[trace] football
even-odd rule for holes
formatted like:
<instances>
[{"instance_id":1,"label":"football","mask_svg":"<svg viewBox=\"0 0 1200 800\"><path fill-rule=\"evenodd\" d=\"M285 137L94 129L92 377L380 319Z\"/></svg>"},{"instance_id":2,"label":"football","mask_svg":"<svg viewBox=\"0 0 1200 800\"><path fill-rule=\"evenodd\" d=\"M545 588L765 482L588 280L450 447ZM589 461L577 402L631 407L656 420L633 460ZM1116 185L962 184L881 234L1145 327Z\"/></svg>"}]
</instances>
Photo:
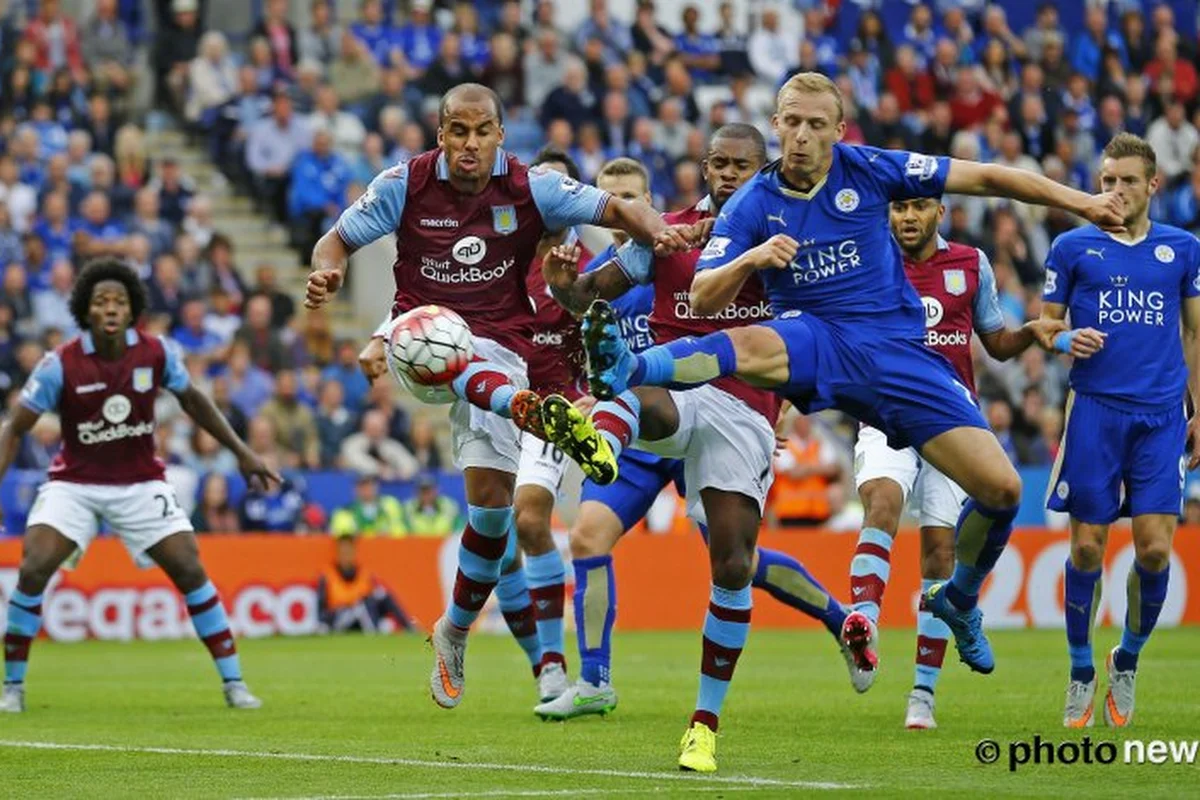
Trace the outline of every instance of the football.
<instances>
[{"instance_id":1,"label":"football","mask_svg":"<svg viewBox=\"0 0 1200 800\"><path fill-rule=\"evenodd\" d=\"M452 310L434 305L427 305L412 309L395 320L387 340L387 354L393 370L415 384L432 386L448 383L462 373L473 357L473 346L470 329L462 318Z\"/></svg>"}]
</instances>

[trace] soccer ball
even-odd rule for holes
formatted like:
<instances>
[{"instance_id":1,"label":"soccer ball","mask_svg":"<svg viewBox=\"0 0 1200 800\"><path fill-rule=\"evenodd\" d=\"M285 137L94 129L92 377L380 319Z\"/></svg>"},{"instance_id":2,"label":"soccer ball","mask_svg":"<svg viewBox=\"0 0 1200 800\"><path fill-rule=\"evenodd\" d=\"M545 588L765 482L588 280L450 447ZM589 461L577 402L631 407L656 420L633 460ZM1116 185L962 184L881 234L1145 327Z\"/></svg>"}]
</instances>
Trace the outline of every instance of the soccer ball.
<instances>
[{"instance_id":1,"label":"soccer ball","mask_svg":"<svg viewBox=\"0 0 1200 800\"><path fill-rule=\"evenodd\" d=\"M395 320L386 339L388 358L394 371L411 382L423 386L435 386L449 383L466 369L474 354L470 328L458 314L446 308L434 305L427 305L412 309Z\"/></svg>"}]
</instances>

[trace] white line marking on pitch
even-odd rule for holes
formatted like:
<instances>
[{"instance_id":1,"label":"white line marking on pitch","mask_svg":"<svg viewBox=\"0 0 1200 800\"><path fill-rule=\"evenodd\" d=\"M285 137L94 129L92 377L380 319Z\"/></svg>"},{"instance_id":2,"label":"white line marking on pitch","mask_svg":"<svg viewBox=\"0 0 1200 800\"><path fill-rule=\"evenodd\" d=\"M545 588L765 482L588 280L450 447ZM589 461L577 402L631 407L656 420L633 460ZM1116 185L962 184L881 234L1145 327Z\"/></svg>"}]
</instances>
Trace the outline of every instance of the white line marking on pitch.
<instances>
[{"instance_id":1,"label":"white line marking on pitch","mask_svg":"<svg viewBox=\"0 0 1200 800\"><path fill-rule=\"evenodd\" d=\"M401 758L218 749L204 749L64 743L34 741L0 740L0 747L27 749L215 757L252 758L273 760L383 765L438 769L493 771L672 781L739 786L797 788L820 790L836 790L866 788L862 785L819 781L793 781L747 776L700 776L674 772L629 771L602 769L577 769L553 766L451 761L437 761Z\"/></svg>"},{"instance_id":2,"label":"white line marking on pitch","mask_svg":"<svg viewBox=\"0 0 1200 800\"><path fill-rule=\"evenodd\" d=\"M606 795L659 793L667 790L662 787L621 790L605 789L519 790L494 790L469 793L470 798L545 797L592 795ZM438 800L444 798L459 798L464 796L462 791L455 792L441 792L395 793L380 795L334 795L270 798L253 798L248 800ZM746 792L759 791L773 787L753 786L699 786L689 787L688 791L697 792Z\"/></svg>"}]
</instances>

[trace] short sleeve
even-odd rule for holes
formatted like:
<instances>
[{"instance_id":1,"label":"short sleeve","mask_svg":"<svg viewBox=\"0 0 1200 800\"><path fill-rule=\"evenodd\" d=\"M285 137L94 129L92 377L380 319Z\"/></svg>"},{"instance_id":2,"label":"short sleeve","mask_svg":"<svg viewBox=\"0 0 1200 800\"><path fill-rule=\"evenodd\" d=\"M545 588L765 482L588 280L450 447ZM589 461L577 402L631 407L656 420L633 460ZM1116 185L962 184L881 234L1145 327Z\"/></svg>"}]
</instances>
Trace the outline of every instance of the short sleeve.
<instances>
[{"instance_id":1,"label":"short sleeve","mask_svg":"<svg viewBox=\"0 0 1200 800\"><path fill-rule=\"evenodd\" d=\"M177 394L184 392L191 386L190 377L185 367L181 348L177 342L165 338L160 340L163 344L165 355L165 362L163 376L163 386L170 391Z\"/></svg>"},{"instance_id":2,"label":"short sleeve","mask_svg":"<svg viewBox=\"0 0 1200 800\"><path fill-rule=\"evenodd\" d=\"M754 190L757 182L753 179L737 191L725 204L719 212L708 241L698 260L696 267L697 271L716 268L731 262L766 239L760 229L761 215L756 213L757 196Z\"/></svg>"},{"instance_id":3,"label":"short sleeve","mask_svg":"<svg viewBox=\"0 0 1200 800\"><path fill-rule=\"evenodd\" d=\"M55 351L44 356L27 380L20 396L20 403L33 412L40 414L57 408L63 388L63 369L61 359Z\"/></svg>"},{"instance_id":4,"label":"short sleeve","mask_svg":"<svg viewBox=\"0 0 1200 800\"><path fill-rule=\"evenodd\" d=\"M615 263L632 283L636 285L645 285L653 282L654 276L654 256L652 248L630 239L615 252Z\"/></svg>"},{"instance_id":5,"label":"short sleeve","mask_svg":"<svg viewBox=\"0 0 1200 800\"><path fill-rule=\"evenodd\" d=\"M1183 280L1183 297L1188 298L1200 297L1200 240L1193 236L1189 236L1189 249L1191 256L1188 261Z\"/></svg>"},{"instance_id":6,"label":"short sleeve","mask_svg":"<svg viewBox=\"0 0 1200 800\"><path fill-rule=\"evenodd\" d=\"M546 229L550 231L557 231L581 224L598 224L611 197L609 193L594 187L583 184L554 170L533 168L529 172L530 188L534 202L542 218Z\"/></svg>"},{"instance_id":7,"label":"short sleeve","mask_svg":"<svg viewBox=\"0 0 1200 800\"><path fill-rule=\"evenodd\" d=\"M858 148L866 157L868 169L882 187L889 200L941 196L944 192L951 159L941 156L931 156L907 151L879 149L865 146Z\"/></svg>"},{"instance_id":8,"label":"short sleeve","mask_svg":"<svg viewBox=\"0 0 1200 800\"><path fill-rule=\"evenodd\" d=\"M408 176L407 164L399 164L379 174L373 179L364 193L348 208L342 213L337 222L336 229L343 241L356 249L364 246L394 231L398 228L405 207Z\"/></svg>"},{"instance_id":9,"label":"short sleeve","mask_svg":"<svg viewBox=\"0 0 1200 800\"><path fill-rule=\"evenodd\" d=\"M1067 305L1069 301L1071 284L1071 264L1068 254L1064 252L1066 248L1060 238L1053 241L1045 262L1045 281L1043 289L1043 302Z\"/></svg>"},{"instance_id":10,"label":"short sleeve","mask_svg":"<svg viewBox=\"0 0 1200 800\"><path fill-rule=\"evenodd\" d=\"M979 282L974 301L974 328L977 333L986 334L1001 330L1006 326L999 301L997 284L994 272L987 257L982 250L978 250L979 258Z\"/></svg>"}]
</instances>

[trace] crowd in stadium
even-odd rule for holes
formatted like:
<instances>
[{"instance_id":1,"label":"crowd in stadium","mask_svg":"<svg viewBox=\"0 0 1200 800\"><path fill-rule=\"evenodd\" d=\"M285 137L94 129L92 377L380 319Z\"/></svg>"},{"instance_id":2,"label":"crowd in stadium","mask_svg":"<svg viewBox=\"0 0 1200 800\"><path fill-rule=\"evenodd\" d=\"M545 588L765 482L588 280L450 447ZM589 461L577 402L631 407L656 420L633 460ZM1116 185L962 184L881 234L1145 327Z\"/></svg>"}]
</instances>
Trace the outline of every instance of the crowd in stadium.
<instances>
[{"instance_id":1,"label":"crowd in stadium","mask_svg":"<svg viewBox=\"0 0 1200 800\"><path fill-rule=\"evenodd\" d=\"M1012 31L1001 6L974 2L911 3L907 25L893 29L865 2L854 37L834 36L834 16L850 3L814 0L762 4L751 19L744 4L720 3L718 25L702 26L696 5L671 20L642 0L633 19L619 19L594 0L581 26L562 29L556 2L305 1L265 0L252 31L218 31L202 0L96 0L83 18L68 16L58 0L0 2L0 378L9 404L44 352L78 331L66 304L75 271L91 255L119 255L138 267L150 293L146 330L171 336L184 348L192 378L207 388L251 446L294 476L281 491L229 505L224 476L235 471L233 461L164 401L159 439L183 498L195 498L197 530L326 530L336 509L317 508L304 496L304 470L352 469L367 505L380 480L411 480L441 468L446 459L430 418L409 416L387 382L372 389L357 369L355 341L335 338L327 316L299 313L277 277L284 264L238 264L235 242L212 225L212 198L197 192L183 165L148 152L141 109L131 99L139 81L150 81L154 109L167 112L206 149L234 190L249 195L287 231L301 255L377 172L433 145L439 99L453 84L476 79L494 88L505 103L508 147L527 158L548 141L571 154L587 181L611 158L628 154L647 166L657 207L674 210L695 203L703 194L699 166L708 132L726 122L745 121L768 131L774 91L791 73L812 70L834 77L847 99L848 141L1015 165L1091 190L1098 152L1120 130L1144 135L1157 150L1162 182L1151 216L1200 233L1200 51L1194 31L1177 29L1170 5L1126 0L1088 7L1081 30L1063 30L1055 3L1041 4L1032 28ZM1016 325L1039 311L1042 264L1052 239L1078 222L1062 212L972 198L949 198L943 235L982 248L994 266L1004 314ZM1052 463L1062 432L1067 363L1032 349L1011 364L992 363L980 348L975 369L987 417L1015 464ZM823 477L831 514L845 504L853 432L844 420L824 419L796 431L783 467L792 481ZM45 469L58 443L56 424L47 417L23 445L16 468ZM390 533L415 528L394 508Z\"/></svg>"}]
</instances>

